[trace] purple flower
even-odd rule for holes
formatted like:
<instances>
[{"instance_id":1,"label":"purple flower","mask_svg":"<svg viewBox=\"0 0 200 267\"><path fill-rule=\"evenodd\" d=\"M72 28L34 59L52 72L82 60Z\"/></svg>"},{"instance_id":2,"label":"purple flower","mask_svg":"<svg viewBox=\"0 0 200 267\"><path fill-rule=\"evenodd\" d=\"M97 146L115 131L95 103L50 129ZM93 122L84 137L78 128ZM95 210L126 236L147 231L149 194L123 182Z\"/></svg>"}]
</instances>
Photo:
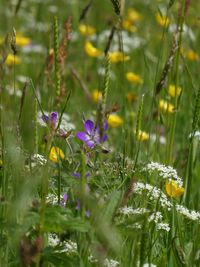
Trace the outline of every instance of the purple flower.
<instances>
[{"instance_id":1,"label":"purple flower","mask_svg":"<svg viewBox=\"0 0 200 267\"><path fill-rule=\"evenodd\" d=\"M58 118L58 113L56 112L51 112L49 116L45 115L46 114L42 115L42 120L52 128L55 129L56 127L57 122Z\"/></svg>"},{"instance_id":2,"label":"purple flower","mask_svg":"<svg viewBox=\"0 0 200 267\"><path fill-rule=\"evenodd\" d=\"M85 132L78 132L76 135L76 137L83 141L89 148L93 148L96 145L102 142L105 142L107 139L108 138L106 134L103 134L102 138L100 135L100 130L99 126L97 127L96 128L92 120L86 120L84 123ZM107 122L104 126L104 130L105 132L108 128L108 126Z\"/></svg>"},{"instance_id":3,"label":"purple flower","mask_svg":"<svg viewBox=\"0 0 200 267\"><path fill-rule=\"evenodd\" d=\"M81 173L77 172L73 172L75 173L72 173L72 176L76 177L78 179L82 178L81 177ZM90 175L90 172L86 172L85 176L87 179Z\"/></svg>"},{"instance_id":4,"label":"purple flower","mask_svg":"<svg viewBox=\"0 0 200 267\"><path fill-rule=\"evenodd\" d=\"M60 204L62 206L66 206L66 203L68 199L68 196L66 192L65 194L64 192L63 197Z\"/></svg>"}]
</instances>

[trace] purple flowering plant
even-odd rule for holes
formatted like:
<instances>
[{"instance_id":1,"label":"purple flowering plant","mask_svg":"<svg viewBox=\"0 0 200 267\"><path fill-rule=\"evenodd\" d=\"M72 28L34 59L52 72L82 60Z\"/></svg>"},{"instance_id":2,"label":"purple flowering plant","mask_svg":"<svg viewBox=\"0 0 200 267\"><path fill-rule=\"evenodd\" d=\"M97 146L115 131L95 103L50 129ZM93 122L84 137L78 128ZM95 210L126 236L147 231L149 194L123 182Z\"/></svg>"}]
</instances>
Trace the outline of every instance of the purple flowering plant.
<instances>
[{"instance_id":1,"label":"purple flowering plant","mask_svg":"<svg viewBox=\"0 0 200 267\"><path fill-rule=\"evenodd\" d=\"M84 120L84 125L85 131L83 132L78 132L76 135L77 138L81 140L90 148L92 148L97 145L106 141L108 137L105 133L101 136L100 133L100 128L98 125L97 128L92 120L86 120L85 122ZM104 132L108 129L108 124L107 121L104 125Z\"/></svg>"},{"instance_id":2,"label":"purple flowering plant","mask_svg":"<svg viewBox=\"0 0 200 267\"><path fill-rule=\"evenodd\" d=\"M56 129L56 127L58 119L58 113L56 112L51 112L49 116L44 114L42 115L42 119L46 124L50 126L50 128L55 129Z\"/></svg>"}]
</instances>

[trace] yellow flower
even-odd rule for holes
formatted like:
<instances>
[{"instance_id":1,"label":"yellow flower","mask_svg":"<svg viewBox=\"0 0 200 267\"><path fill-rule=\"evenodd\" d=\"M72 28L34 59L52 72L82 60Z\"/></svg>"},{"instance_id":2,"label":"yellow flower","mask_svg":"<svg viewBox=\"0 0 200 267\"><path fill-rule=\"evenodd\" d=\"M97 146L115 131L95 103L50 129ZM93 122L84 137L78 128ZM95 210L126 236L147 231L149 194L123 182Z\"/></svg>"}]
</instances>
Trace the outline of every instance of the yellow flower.
<instances>
[{"instance_id":1,"label":"yellow flower","mask_svg":"<svg viewBox=\"0 0 200 267\"><path fill-rule=\"evenodd\" d=\"M182 88L178 86L177 87L174 85L170 85L168 89L168 94L172 97L179 96L181 94Z\"/></svg>"},{"instance_id":2,"label":"yellow flower","mask_svg":"<svg viewBox=\"0 0 200 267\"><path fill-rule=\"evenodd\" d=\"M183 187L179 187L177 183L173 180L169 180L171 181L167 181L166 184L166 191L168 195L168 196L173 197L178 197L182 195L183 195L184 191L184 188Z\"/></svg>"},{"instance_id":3,"label":"yellow flower","mask_svg":"<svg viewBox=\"0 0 200 267\"><path fill-rule=\"evenodd\" d=\"M127 74L126 72L126 78L129 82L138 84L142 84L143 83L143 79L140 79L142 78L138 75L132 72L128 72Z\"/></svg>"},{"instance_id":4,"label":"yellow flower","mask_svg":"<svg viewBox=\"0 0 200 267\"><path fill-rule=\"evenodd\" d=\"M137 138L137 140L142 141L147 141L149 138L149 134L144 131L139 130Z\"/></svg>"},{"instance_id":5,"label":"yellow flower","mask_svg":"<svg viewBox=\"0 0 200 267\"><path fill-rule=\"evenodd\" d=\"M131 58L130 57L125 55L125 54L119 51L114 51L116 52L110 52L109 54L109 58L111 63L116 63L120 62L127 61Z\"/></svg>"},{"instance_id":6,"label":"yellow flower","mask_svg":"<svg viewBox=\"0 0 200 267\"><path fill-rule=\"evenodd\" d=\"M159 25L163 27L166 26L168 26L170 22L169 18L166 16L161 16L160 12L159 14L158 12L156 15L156 20Z\"/></svg>"},{"instance_id":7,"label":"yellow flower","mask_svg":"<svg viewBox=\"0 0 200 267\"><path fill-rule=\"evenodd\" d=\"M94 90L93 90L92 94L92 98L93 102L97 103L102 100L102 92L97 89L96 89Z\"/></svg>"},{"instance_id":8,"label":"yellow flower","mask_svg":"<svg viewBox=\"0 0 200 267\"><path fill-rule=\"evenodd\" d=\"M124 21L123 19L122 26L125 30L126 30L130 32L137 32L137 30L136 26L134 26L132 22L130 20L126 19Z\"/></svg>"},{"instance_id":9,"label":"yellow flower","mask_svg":"<svg viewBox=\"0 0 200 267\"><path fill-rule=\"evenodd\" d=\"M128 103L130 104L134 102L136 100L137 96L134 92L128 92L126 96Z\"/></svg>"},{"instance_id":10,"label":"yellow flower","mask_svg":"<svg viewBox=\"0 0 200 267\"><path fill-rule=\"evenodd\" d=\"M198 61L199 59L199 58L198 54L194 52L194 51L190 49L191 50L188 50L187 54L186 52L186 57L191 61Z\"/></svg>"},{"instance_id":11,"label":"yellow flower","mask_svg":"<svg viewBox=\"0 0 200 267\"><path fill-rule=\"evenodd\" d=\"M95 34L96 30L94 27L84 24L80 24L79 26L79 30L81 34L85 36L89 36Z\"/></svg>"},{"instance_id":12,"label":"yellow flower","mask_svg":"<svg viewBox=\"0 0 200 267\"><path fill-rule=\"evenodd\" d=\"M60 148L56 147L53 146L50 151L49 158L50 160L56 163L60 162L59 161L59 159L64 159L65 156L63 152Z\"/></svg>"},{"instance_id":13,"label":"yellow flower","mask_svg":"<svg viewBox=\"0 0 200 267\"><path fill-rule=\"evenodd\" d=\"M16 39L16 45L22 47L29 45L31 43L31 39L23 36L21 34L17 34ZM3 44L5 40L5 38L1 37L0 38L0 44Z\"/></svg>"},{"instance_id":14,"label":"yellow flower","mask_svg":"<svg viewBox=\"0 0 200 267\"><path fill-rule=\"evenodd\" d=\"M16 45L22 47L29 45L31 43L31 39L26 37L24 37L21 35L17 35L16 38Z\"/></svg>"},{"instance_id":15,"label":"yellow flower","mask_svg":"<svg viewBox=\"0 0 200 267\"><path fill-rule=\"evenodd\" d=\"M17 56L15 56L12 54L8 54L6 58L5 63L6 65L11 66L15 64L16 64L16 65L21 63L21 59Z\"/></svg>"},{"instance_id":16,"label":"yellow flower","mask_svg":"<svg viewBox=\"0 0 200 267\"><path fill-rule=\"evenodd\" d=\"M141 15L135 10L131 8L128 9L128 13L127 17L129 21L134 22L135 22L141 19Z\"/></svg>"},{"instance_id":17,"label":"yellow flower","mask_svg":"<svg viewBox=\"0 0 200 267\"><path fill-rule=\"evenodd\" d=\"M94 57L98 57L102 55L102 52L98 49L92 45L92 43L88 41L86 41L85 46L85 51L89 56Z\"/></svg>"},{"instance_id":18,"label":"yellow flower","mask_svg":"<svg viewBox=\"0 0 200 267\"><path fill-rule=\"evenodd\" d=\"M159 101L159 109L164 112L169 113L174 113L175 108L174 105L173 105L170 103L162 99Z\"/></svg>"},{"instance_id":19,"label":"yellow flower","mask_svg":"<svg viewBox=\"0 0 200 267\"><path fill-rule=\"evenodd\" d=\"M112 127L113 128L115 128L121 126L123 123L123 119L119 116L116 114L110 114L108 118L108 125Z\"/></svg>"}]
</instances>

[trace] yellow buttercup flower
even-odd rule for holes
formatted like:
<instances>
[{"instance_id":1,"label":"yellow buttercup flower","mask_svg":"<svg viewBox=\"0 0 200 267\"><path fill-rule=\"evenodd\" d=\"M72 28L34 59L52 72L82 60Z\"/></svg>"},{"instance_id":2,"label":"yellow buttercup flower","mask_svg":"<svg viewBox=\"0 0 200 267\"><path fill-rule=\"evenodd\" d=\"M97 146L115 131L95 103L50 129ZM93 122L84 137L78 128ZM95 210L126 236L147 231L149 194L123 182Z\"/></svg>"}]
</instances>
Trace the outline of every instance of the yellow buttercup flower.
<instances>
[{"instance_id":1,"label":"yellow buttercup flower","mask_svg":"<svg viewBox=\"0 0 200 267\"><path fill-rule=\"evenodd\" d=\"M142 141L147 141L149 138L149 134L144 131L139 130L137 137L137 140Z\"/></svg>"},{"instance_id":2,"label":"yellow buttercup flower","mask_svg":"<svg viewBox=\"0 0 200 267\"><path fill-rule=\"evenodd\" d=\"M126 74L126 78L129 82L138 84L142 84L143 83L143 79L141 79L141 77L133 72L129 72L127 73Z\"/></svg>"},{"instance_id":3,"label":"yellow buttercup flower","mask_svg":"<svg viewBox=\"0 0 200 267\"><path fill-rule=\"evenodd\" d=\"M31 43L31 39L27 37L22 36L21 34L17 34L16 37L16 45L22 47L29 45ZM5 40L5 38L1 37L0 38L0 44L3 44Z\"/></svg>"},{"instance_id":4,"label":"yellow buttercup flower","mask_svg":"<svg viewBox=\"0 0 200 267\"><path fill-rule=\"evenodd\" d=\"M96 29L93 27L89 25L84 24L80 24L79 26L79 30L82 35L86 36L90 36L96 33Z\"/></svg>"},{"instance_id":5,"label":"yellow buttercup flower","mask_svg":"<svg viewBox=\"0 0 200 267\"><path fill-rule=\"evenodd\" d=\"M136 93L132 92L128 92L126 96L128 103L130 103L130 104L134 102L135 102L135 101L137 97Z\"/></svg>"},{"instance_id":6,"label":"yellow buttercup flower","mask_svg":"<svg viewBox=\"0 0 200 267\"><path fill-rule=\"evenodd\" d=\"M130 20L126 19L124 21L123 19L122 26L125 30L126 30L130 32L137 32L137 27L133 25L133 24Z\"/></svg>"},{"instance_id":7,"label":"yellow buttercup flower","mask_svg":"<svg viewBox=\"0 0 200 267\"><path fill-rule=\"evenodd\" d=\"M158 12L156 15L156 20L159 25L163 27L166 26L168 26L170 22L169 18L166 16L161 16L160 12L159 14Z\"/></svg>"},{"instance_id":8,"label":"yellow buttercup flower","mask_svg":"<svg viewBox=\"0 0 200 267\"><path fill-rule=\"evenodd\" d=\"M64 159L65 157L64 153L63 152L60 148L56 147L53 146L50 151L49 158L49 159L55 163L58 163L59 161L59 159Z\"/></svg>"},{"instance_id":9,"label":"yellow buttercup flower","mask_svg":"<svg viewBox=\"0 0 200 267\"><path fill-rule=\"evenodd\" d=\"M11 66L15 64L16 64L16 65L21 63L21 59L17 56L15 54L15 56L12 54L8 54L6 58L5 63L6 65Z\"/></svg>"},{"instance_id":10,"label":"yellow buttercup flower","mask_svg":"<svg viewBox=\"0 0 200 267\"><path fill-rule=\"evenodd\" d=\"M108 118L108 125L113 128L116 128L122 125L123 123L123 119L119 116L116 114L110 114Z\"/></svg>"},{"instance_id":11,"label":"yellow buttercup flower","mask_svg":"<svg viewBox=\"0 0 200 267\"><path fill-rule=\"evenodd\" d=\"M127 61L131 58L130 57L125 55L124 53L119 51L114 51L116 52L110 52L109 54L109 58L111 63L117 63L125 61Z\"/></svg>"},{"instance_id":12,"label":"yellow buttercup flower","mask_svg":"<svg viewBox=\"0 0 200 267\"><path fill-rule=\"evenodd\" d=\"M92 43L88 41L86 41L85 46L85 51L89 56L94 57L98 57L102 55L102 51L101 51L95 47L94 47Z\"/></svg>"},{"instance_id":13,"label":"yellow buttercup flower","mask_svg":"<svg viewBox=\"0 0 200 267\"><path fill-rule=\"evenodd\" d=\"M187 51L186 56L190 61L198 61L199 59L199 57L197 53L190 49L190 50Z\"/></svg>"},{"instance_id":14,"label":"yellow buttercup flower","mask_svg":"<svg viewBox=\"0 0 200 267\"><path fill-rule=\"evenodd\" d=\"M128 9L127 19L132 22L135 22L141 19L141 17L140 13L139 13L135 10L131 8Z\"/></svg>"},{"instance_id":15,"label":"yellow buttercup flower","mask_svg":"<svg viewBox=\"0 0 200 267\"><path fill-rule=\"evenodd\" d=\"M166 184L166 193L167 191L168 196L173 197L178 197L182 195L183 195L184 191L184 188L179 186L178 185L174 180L169 180L171 181L167 181Z\"/></svg>"},{"instance_id":16,"label":"yellow buttercup flower","mask_svg":"<svg viewBox=\"0 0 200 267\"><path fill-rule=\"evenodd\" d=\"M175 108L174 105L173 105L170 103L162 99L159 101L159 109L164 112L167 113L174 113Z\"/></svg>"},{"instance_id":17,"label":"yellow buttercup flower","mask_svg":"<svg viewBox=\"0 0 200 267\"><path fill-rule=\"evenodd\" d=\"M102 100L102 92L97 89L96 89L92 91L92 98L93 102L97 103Z\"/></svg>"},{"instance_id":18,"label":"yellow buttercup flower","mask_svg":"<svg viewBox=\"0 0 200 267\"><path fill-rule=\"evenodd\" d=\"M178 86L177 87L174 85L170 85L168 89L168 94L172 97L179 96L181 94L182 88Z\"/></svg>"}]
</instances>

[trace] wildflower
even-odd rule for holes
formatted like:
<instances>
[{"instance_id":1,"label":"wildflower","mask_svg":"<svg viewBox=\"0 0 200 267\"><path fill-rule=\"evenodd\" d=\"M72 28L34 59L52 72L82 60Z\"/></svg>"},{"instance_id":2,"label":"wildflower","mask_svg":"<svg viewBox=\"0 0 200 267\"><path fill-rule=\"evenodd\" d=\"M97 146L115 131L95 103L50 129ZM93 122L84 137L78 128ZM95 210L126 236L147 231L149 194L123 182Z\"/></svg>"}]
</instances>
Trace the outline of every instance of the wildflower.
<instances>
[{"instance_id":1,"label":"wildflower","mask_svg":"<svg viewBox=\"0 0 200 267\"><path fill-rule=\"evenodd\" d=\"M139 195L143 195L146 194L146 195L149 199L150 200L159 201L161 206L167 208L169 210L171 209L172 205L170 201L168 201L167 197L160 189L149 184L147 184L140 182L136 182L134 185L134 193Z\"/></svg>"},{"instance_id":2,"label":"wildflower","mask_svg":"<svg viewBox=\"0 0 200 267\"><path fill-rule=\"evenodd\" d=\"M63 152L60 148L56 147L53 146L50 151L49 158L49 159L55 163L58 163L60 159L64 159L65 157L64 153Z\"/></svg>"},{"instance_id":3,"label":"wildflower","mask_svg":"<svg viewBox=\"0 0 200 267\"><path fill-rule=\"evenodd\" d=\"M51 112L49 116L48 116L44 114L42 116L42 120L47 124L51 127L49 128L56 129L56 126L58 118L58 113L56 112Z\"/></svg>"},{"instance_id":4,"label":"wildflower","mask_svg":"<svg viewBox=\"0 0 200 267\"><path fill-rule=\"evenodd\" d=\"M173 105L170 103L162 99L159 101L159 109L164 112L167 113L174 113L175 109L174 105Z\"/></svg>"},{"instance_id":5,"label":"wildflower","mask_svg":"<svg viewBox=\"0 0 200 267\"><path fill-rule=\"evenodd\" d=\"M15 64L17 65L21 63L21 59L17 56L15 54L15 56L12 54L8 54L6 58L5 63L6 65L11 66Z\"/></svg>"},{"instance_id":6,"label":"wildflower","mask_svg":"<svg viewBox=\"0 0 200 267\"><path fill-rule=\"evenodd\" d=\"M140 79L142 78L138 75L132 72L127 72L126 74L126 78L129 82L137 84L142 84L143 83L143 79Z\"/></svg>"},{"instance_id":7,"label":"wildflower","mask_svg":"<svg viewBox=\"0 0 200 267\"><path fill-rule=\"evenodd\" d=\"M149 210L145 208L137 208L135 209L131 207L124 207L119 209L119 213L123 215L129 215L127 216L132 215L139 215L144 214L149 212Z\"/></svg>"},{"instance_id":8,"label":"wildflower","mask_svg":"<svg viewBox=\"0 0 200 267\"><path fill-rule=\"evenodd\" d=\"M104 267L118 267L119 266L119 262L112 259L108 259L106 258L104 262Z\"/></svg>"},{"instance_id":9,"label":"wildflower","mask_svg":"<svg viewBox=\"0 0 200 267\"><path fill-rule=\"evenodd\" d=\"M182 178L179 177L176 170L170 166L166 166L157 162L151 162L146 165L146 167L142 170L147 171L151 174L152 172L157 171L160 177L162 177L164 179L168 179L170 182L173 179L179 186L180 188L183 184L183 182Z\"/></svg>"},{"instance_id":10,"label":"wildflower","mask_svg":"<svg viewBox=\"0 0 200 267\"><path fill-rule=\"evenodd\" d=\"M128 10L127 19L132 22L132 23L140 20L141 18L140 12L139 14L136 10L132 9L134 8L129 8Z\"/></svg>"},{"instance_id":11,"label":"wildflower","mask_svg":"<svg viewBox=\"0 0 200 267\"><path fill-rule=\"evenodd\" d=\"M199 57L197 53L190 49L190 50L187 51L186 56L190 61L198 61L199 59Z\"/></svg>"},{"instance_id":12,"label":"wildflower","mask_svg":"<svg viewBox=\"0 0 200 267\"><path fill-rule=\"evenodd\" d=\"M134 92L130 92L128 93L127 93L126 97L129 104L134 103L132 102L136 102L135 101L137 97L137 96Z\"/></svg>"},{"instance_id":13,"label":"wildflower","mask_svg":"<svg viewBox=\"0 0 200 267\"><path fill-rule=\"evenodd\" d=\"M172 85L170 85L168 89L168 93L171 97L175 97L180 95L182 90L182 88L178 86Z\"/></svg>"},{"instance_id":14,"label":"wildflower","mask_svg":"<svg viewBox=\"0 0 200 267\"><path fill-rule=\"evenodd\" d=\"M131 58L130 57L125 55L124 53L119 51L114 51L116 52L110 52L109 54L109 58L111 63L117 63L127 61Z\"/></svg>"},{"instance_id":15,"label":"wildflower","mask_svg":"<svg viewBox=\"0 0 200 267\"><path fill-rule=\"evenodd\" d=\"M156 20L159 25L163 27L166 26L167 27L169 25L170 21L168 17L166 16L164 16L159 13L157 13L156 16Z\"/></svg>"},{"instance_id":16,"label":"wildflower","mask_svg":"<svg viewBox=\"0 0 200 267\"><path fill-rule=\"evenodd\" d=\"M60 206L61 205L62 206L66 206L67 200L68 200L68 196L67 193L64 193L62 198Z\"/></svg>"},{"instance_id":17,"label":"wildflower","mask_svg":"<svg viewBox=\"0 0 200 267\"><path fill-rule=\"evenodd\" d=\"M47 160L46 159L43 155L38 154L34 154L31 160L32 167L36 165L37 165L37 164L42 166L46 164Z\"/></svg>"},{"instance_id":18,"label":"wildflower","mask_svg":"<svg viewBox=\"0 0 200 267\"><path fill-rule=\"evenodd\" d=\"M101 101L102 99L102 92L97 89L96 89L92 91L92 98L93 102L97 103Z\"/></svg>"},{"instance_id":19,"label":"wildflower","mask_svg":"<svg viewBox=\"0 0 200 267\"><path fill-rule=\"evenodd\" d=\"M105 134L103 134L102 138L100 135L100 131L99 126L97 127L96 128L93 122L94 121L88 120L84 122L84 124L85 132L78 132L76 135L76 137L83 141L89 148L93 148L96 145L107 140L107 135ZM108 128L108 124L106 122L104 126L104 130L105 132Z\"/></svg>"},{"instance_id":20,"label":"wildflower","mask_svg":"<svg viewBox=\"0 0 200 267\"><path fill-rule=\"evenodd\" d=\"M130 20L126 19L124 21L123 19L122 26L123 28L128 31L134 33L132 32L137 32L137 27L133 25L133 24Z\"/></svg>"},{"instance_id":21,"label":"wildflower","mask_svg":"<svg viewBox=\"0 0 200 267\"><path fill-rule=\"evenodd\" d=\"M96 30L94 27L84 24L80 24L79 26L79 30L81 34L85 36L89 36L95 34Z\"/></svg>"},{"instance_id":22,"label":"wildflower","mask_svg":"<svg viewBox=\"0 0 200 267\"><path fill-rule=\"evenodd\" d=\"M17 46L23 47L29 45L31 43L31 39L18 34L16 37L16 45L19 45Z\"/></svg>"},{"instance_id":23,"label":"wildflower","mask_svg":"<svg viewBox=\"0 0 200 267\"><path fill-rule=\"evenodd\" d=\"M179 187L179 186L174 180L170 180L166 182L166 190L167 194L171 197L177 197L181 196L184 192L184 188L183 187Z\"/></svg>"},{"instance_id":24,"label":"wildflower","mask_svg":"<svg viewBox=\"0 0 200 267\"><path fill-rule=\"evenodd\" d=\"M147 141L149 138L149 134L144 131L139 130L137 138L139 141Z\"/></svg>"},{"instance_id":25,"label":"wildflower","mask_svg":"<svg viewBox=\"0 0 200 267\"><path fill-rule=\"evenodd\" d=\"M200 212L195 211L193 210L189 210L185 207L181 205L178 205L177 203L176 208L177 212L178 212L187 218L193 221L197 221L196 220L200 222Z\"/></svg>"},{"instance_id":26,"label":"wildflower","mask_svg":"<svg viewBox=\"0 0 200 267\"><path fill-rule=\"evenodd\" d=\"M108 118L108 125L112 127L113 128L115 128L121 126L123 123L123 119L119 116L116 114L110 114Z\"/></svg>"},{"instance_id":27,"label":"wildflower","mask_svg":"<svg viewBox=\"0 0 200 267\"><path fill-rule=\"evenodd\" d=\"M98 57L102 55L102 52L98 49L95 47L94 47L92 43L88 41L86 41L85 46L85 50L86 54L87 54L92 57Z\"/></svg>"}]
</instances>

